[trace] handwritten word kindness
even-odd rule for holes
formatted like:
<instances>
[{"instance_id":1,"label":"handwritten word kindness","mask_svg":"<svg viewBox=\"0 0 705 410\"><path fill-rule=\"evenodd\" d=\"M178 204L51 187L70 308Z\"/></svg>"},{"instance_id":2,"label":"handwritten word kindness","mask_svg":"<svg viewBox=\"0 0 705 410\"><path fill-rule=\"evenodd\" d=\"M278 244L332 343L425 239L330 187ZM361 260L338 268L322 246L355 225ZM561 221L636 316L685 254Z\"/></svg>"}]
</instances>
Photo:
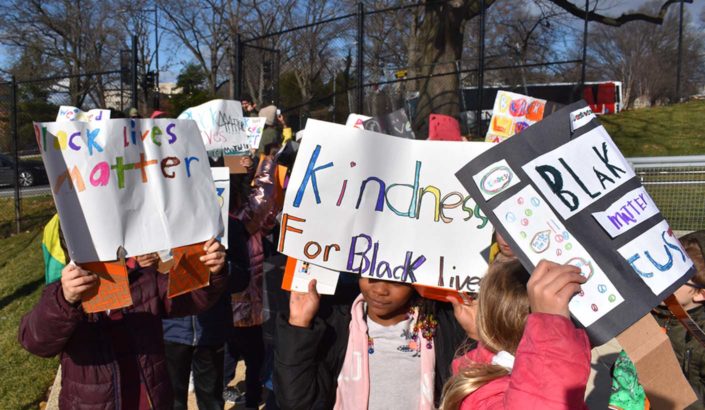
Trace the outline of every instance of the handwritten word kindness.
<instances>
[{"instance_id":1,"label":"handwritten word kindness","mask_svg":"<svg viewBox=\"0 0 705 410\"><path fill-rule=\"evenodd\" d=\"M451 209L460 208L466 214L461 216L465 222L477 217L480 227L484 227L488 220L482 213L469 195L456 191L443 194L441 189L431 184L421 187L420 180L423 163L415 160L412 183L387 182L380 177L370 176L360 182L357 189L351 188L354 192L354 208L359 210L366 193L372 197L375 212L382 212L386 210L397 216L414 219L420 219L423 203L431 203L433 222L452 223L454 219L445 212ZM302 181L296 190L293 206L299 208L306 191L311 191L317 204L322 203L317 182L317 173L326 170L335 174L333 161L318 165L317 163L322 149L321 145L317 145L309 161ZM343 179L340 184L340 190L334 206L340 207L346 198L349 179ZM394 195L401 190L407 190L407 197L399 201L400 195ZM353 161L349 163L350 168L356 167L358 163Z\"/></svg>"},{"instance_id":2,"label":"handwritten word kindness","mask_svg":"<svg viewBox=\"0 0 705 410\"><path fill-rule=\"evenodd\" d=\"M281 226L279 250L288 255L336 271L345 271L389 280L470 291L475 291L487 265L480 253L489 245L491 230L488 219L473 200L460 186L453 174L468 159L489 148L490 144L408 140L316 121L310 121L291 176Z\"/></svg>"},{"instance_id":3,"label":"handwritten word kindness","mask_svg":"<svg viewBox=\"0 0 705 410\"><path fill-rule=\"evenodd\" d=\"M114 179L119 189L125 188L129 173L135 173L140 176L136 180L144 184L148 183L150 176L160 175L164 178L175 178L178 172L184 173L187 178L191 178L191 164L201 160L198 156L190 155L181 156L171 155L160 157L161 147L179 144L179 130L176 123L172 122L165 125L150 125L145 128L135 120L120 120L127 123L119 127L112 126L109 131L105 125L93 123L85 127L68 126L64 129L58 124L58 129L50 133L46 125L40 124L34 125L37 140L43 155L55 156L67 152L86 159L73 164L66 164L65 170L56 175L52 186L55 194L63 189L75 189L81 193L89 187L105 187ZM150 169L157 169L159 173L151 173ZM106 149L111 142L111 150Z\"/></svg>"}]
</instances>

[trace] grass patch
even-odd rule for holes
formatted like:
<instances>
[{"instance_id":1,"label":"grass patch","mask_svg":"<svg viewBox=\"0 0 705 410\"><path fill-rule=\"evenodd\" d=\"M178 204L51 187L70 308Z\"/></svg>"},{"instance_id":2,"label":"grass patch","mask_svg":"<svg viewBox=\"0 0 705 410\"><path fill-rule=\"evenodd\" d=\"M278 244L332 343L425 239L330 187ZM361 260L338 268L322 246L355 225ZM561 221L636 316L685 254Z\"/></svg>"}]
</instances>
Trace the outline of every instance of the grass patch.
<instances>
[{"instance_id":1,"label":"grass patch","mask_svg":"<svg viewBox=\"0 0 705 410\"><path fill-rule=\"evenodd\" d=\"M25 231L32 230L38 227L43 227L56 211L54 206L53 197L49 195L22 198L20 202L20 211L21 231ZM8 237L16 232L15 211L15 205L13 196L8 198L0 198L0 237Z\"/></svg>"},{"instance_id":2,"label":"grass patch","mask_svg":"<svg viewBox=\"0 0 705 410\"><path fill-rule=\"evenodd\" d=\"M32 308L37 301L44 287L43 261L41 247L42 228L36 227L31 231L0 240L0 294L0 372L3 376L3 380L0 384L0 409L35 409L40 401L44 400L47 390L54 378L58 365L58 359L45 359L34 356L24 350L17 341L17 333L21 317Z\"/></svg>"},{"instance_id":3,"label":"grass patch","mask_svg":"<svg viewBox=\"0 0 705 410\"><path fill-rule=\"evenodd\" d=\"M705 154L705 101L691 101L686 103L636 110L625 111L612 115L602 116L598 119L605 127L625 157L698 155Z\"/></svg>"}]
</instances>

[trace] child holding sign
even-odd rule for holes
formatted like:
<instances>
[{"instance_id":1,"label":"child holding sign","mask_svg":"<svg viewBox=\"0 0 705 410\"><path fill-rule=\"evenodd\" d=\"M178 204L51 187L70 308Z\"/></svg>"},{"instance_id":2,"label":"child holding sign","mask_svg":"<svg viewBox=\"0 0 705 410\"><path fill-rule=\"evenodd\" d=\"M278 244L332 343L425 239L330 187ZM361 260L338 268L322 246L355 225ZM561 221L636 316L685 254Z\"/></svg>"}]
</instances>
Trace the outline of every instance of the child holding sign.
<instances>
[{"instance_id":1,"label":"child holding sign","mask_svg":"<svg viewBox=\"0 0 705 410\"><path fill-rule=\"evenodd\" d=\"M127 308L87 315L81 308L81 300L98 285L98 276L71 263L62 270L61 281L47 285L37 305L22 318L18 335L20 344L30 352L42 357L52 357L60 353L62 383L59 408L156 409L172 409L172 393L166 366L161 319L170 316L182 316L201 312L214 303L226 286L227 274L224 247L218 242L212 239L204 244L206 253L200 260L211 272L209 286L172 298L167 298L168 276L156 271L154 258L149 255L128 260L129 282L133 305Z\"/></svg>"},{"instance_id":2,"label":"child holding sign","mask_svg":"<svg viewBox=\"0 0 705 410\"><path fill-rule=\"evenodd\" d=\"M363 277L359 279L361 293L351 305L334 305L319 312L320 300L314 279L310 282L308 293L291 292L289 317L278 316L275 348L274 389L281 408L304 409L315 408L362 409L433 409L440 397L441 387L450 373L449 365L456 350L465 336L449 307L443 308L420 298L410 284L385 281Z\"/></svg>"},{"instance_id":3,"label":"child holding sign","mask_svg":"<svg viewBox=\"0 0 705 410\"><path fill-rule=\"evenodd\" d=\"M699 399L699 403L693 407L704 408L702 403L705 397L705 349L699 341L695 338L679 323L677 318L664 306L659 306L653 310L653 314L668 336L672 344L675 353L682 370ZM695 265L696 273L689 281L674 292L677 300L682 307L701 328L705 329L705 231L701 230L686 235L680 238L680 242Z\"/></svg>"},{"instance_id":4,"label":"child holding sign","mask_svg":"<svg viewBox=\"0 0 705 410\"><path fill-rule=\"evenodd\" d=\"M544 260L539 263L530 278L517 259L493 264L480 284L479 303L470 306L453 302L456 315L470 337L479 340L479 346L453 362L454 375L444 387L441 409L585 409L584 396L590 368L590 346L586 332L582 329L576 329L570 319L568 303L585 281L578 268L568 265L559 265Z\"/></svg>"}]
</instances>

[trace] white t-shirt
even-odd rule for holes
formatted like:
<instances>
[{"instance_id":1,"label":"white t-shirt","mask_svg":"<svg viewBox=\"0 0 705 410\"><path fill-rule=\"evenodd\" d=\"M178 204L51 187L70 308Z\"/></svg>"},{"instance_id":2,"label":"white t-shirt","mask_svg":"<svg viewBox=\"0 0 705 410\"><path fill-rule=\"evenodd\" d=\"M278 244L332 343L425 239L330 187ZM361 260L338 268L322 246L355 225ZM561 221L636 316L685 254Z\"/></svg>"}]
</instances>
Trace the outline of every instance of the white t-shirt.
<instances>
[{"instance_id":1,"label":"white t-shirt","mask_svg":"<svg viewBox=\"0 0 705 410\"><path fill-rule=\"evenodd\" d=\"M369 355L369 365L370 387L369 410L412 409L418 409L420 400L421 360L420 353L414 347L415 343L411 337L413 329L409 329L410 319L405 320L395 325L385 327L367 317L368 335L373 338L374 352Z\"/></svg>"}]
</instances>

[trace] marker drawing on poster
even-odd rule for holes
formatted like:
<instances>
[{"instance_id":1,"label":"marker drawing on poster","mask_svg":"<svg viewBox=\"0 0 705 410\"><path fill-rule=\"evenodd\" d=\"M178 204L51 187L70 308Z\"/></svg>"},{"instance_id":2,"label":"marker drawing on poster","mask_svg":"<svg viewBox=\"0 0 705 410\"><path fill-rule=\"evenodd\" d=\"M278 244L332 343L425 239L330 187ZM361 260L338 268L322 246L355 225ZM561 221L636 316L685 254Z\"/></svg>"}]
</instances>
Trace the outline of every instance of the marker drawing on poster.
<instances>
[{"instance_id":1,"label":"marker drawing on poster","mask_svg":"<svg viewBox=\"0 0 705 410\"><path fill-rule=\"evenodd\" d=\"M178 119L188 119L196 122L206 149L210 155L219 156L225 151L237 153L249 150L250 146L243 121L243 113L241 103L238 101L217 99L186 110L178 116Z\"/></svg>"},{"instance_id":2,"label":"marker drawing on poster","mask_svg":"<svg viewBox=\"0 0 705 410\"><path fill-rule=\"evenodd\" d=\"M78 263L115 260L119 247L124 247L128 256L145 254L205 241L220 234L223 228L208 159L195 122L170 119L118 119L105 121L34 123L35 134L47 172L71 258Z\"/></svg>"},{"instance_id":3,"label":"marker drawing on poster","mask_svg":"<svg viewBox=\"0 0 705 410\"><path fill-rule=\"evenodd\" d=\"M614 238L626 232L655 215L659 212L652 198L644 188L640 187L631 191L620 198L611 205L605 211L592 213L592 215L611 237Z\"/></svg>"},{"instance_id":4,"label":"marker drawing on poster","mask_svg":"<svg viewBox=\"0 0 705 410\"><path fill-rule=\"evenodd\" d=\"M581 293L572 299L569 306L572 314L585 326L589 326L624 300L602 269L582 245L564 226L536 190L529 185L502 203L494 210L494 214L500 219L514 241L523 249L528 250L526 254L535 266L544 258L562 264L571 264L581 268L581 272L588 280L583 284Z\"/></svg>"},{"instance_id":5,"label":"marker drawing on poster","mask_svg":"<svg viewBox=\"0 0 705 410\"><path fill-rule=\"evenodd\" d=\"M415 135L413 131L409 120L405 110L403 108L378 117L373 117L363 123L364 129L384 134L410 139L415 139Z\"/></svg>"},{"instance_id":6,"label":"marker drawing on poster","mask_svg":"<svg viewBox=\"0 0 705 410\"><path fill-rule=\"evenodd\" d=\"M489 245L492 228L473 200L452 176L456 169L472 158L489 148L492 144L409 140L310 119L290 177L282 218L279 250L288 256L333 270L356 273L363 276L465 291L476 291L488 264L481 254Z\"/></svg>"},{"instance_id":7,"label":"marker drawing on poster","mask_svg":"<svg viewBox=\"0 0 705 410\"><path fill-rule=\"evenodd\" d=\"M532 271L541 259L577 266L588 279L581 287L581 292L572 298L569 306L572 315L587 331L594 344L600 344L612 338L640 319L681 285L694 273L693 265L651 198L603 127L596 123L583 101L563 108L523 131L521 138L511 138L470 160L456 175L489 219L508 242L528 271Z\"/></svg>"},{"instance_id":8,"label":"marker drawing on poster","mask_svg":"<svg viewBox=\"0 0 705 410\"><path fill-rule=\"evenodd\" d=\"M693 267L693 263L688 256L666 221L662 221L646 232L619 249L619 253L623 256L638 275L657 296Z\"/></svg>"},{"instance_id":9,"label":"marker drawing on poster","mask_svg":"<svg viewBox=\"0 0 705 410\"><path fill-rule=\"evenodd\" d=\"M522 131L537 122L543 120L546 100L538 99L515 93L500 90L497 94L493 108L493 112L485 141L498 143Z\"/></svg>"},{"instance_id":10,"label":"marker drawing on poster","mask_svg":"<svg viewBox=\"0 0 705 410\"><path fill-rule=\"evenodd\" d=\"M568 218L592 204L606 194L617 188L635 176L634 172L612 141L604 128L599 127L527 163L522 167L524 171L538 186L539 190L545 194L551 204L563 218Z\"/></svg>"},{"instance_id":11,"label":"marker drawing on poster","mask_svg":"<svg viewBox=\"0 0 705 410\"><path fill-rule=\"evenodd\" d=\"M111 115L109 109L93 109L85 112L76 107L62 105L59 109L56 120L57 122L62 121L75 121L88 122L109 120Z\"/></svg>"}]
</instances>

